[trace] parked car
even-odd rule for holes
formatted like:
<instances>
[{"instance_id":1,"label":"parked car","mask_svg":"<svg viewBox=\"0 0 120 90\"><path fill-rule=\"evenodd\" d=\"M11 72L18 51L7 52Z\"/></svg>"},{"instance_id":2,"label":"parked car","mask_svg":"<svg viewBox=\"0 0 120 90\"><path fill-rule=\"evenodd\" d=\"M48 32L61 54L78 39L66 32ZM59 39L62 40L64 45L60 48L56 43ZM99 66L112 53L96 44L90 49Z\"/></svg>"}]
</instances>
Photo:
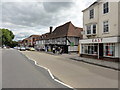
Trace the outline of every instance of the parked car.
<instances>
[{"instance_id":1,"label":"parked car","mask_svg":"<svg viewBox=\"0 0 120 90\"><path fill-rule=\"evenodd\" d=\"M24 47L20 47L20 51L26 51L26 48Z\"/></svg>"},{"instance_id":2,"label":"parked car","mask_svg":"<svg viewBox=\"0 0 120 90\"><path fill-rule=\"evenodd\" d=\"M30 51L35 51L35 48L30 48Z\"/></svg>"},{"instance_id":3,"label":"parked car","mask_svg":"<svg viewBox=\"0 0 120 90\"><path fill-rule=\"evenodd\" d=\"M26 47L26 50L30 50L30 47Z\"/></svg>"},{"instance_id":4,"label":"parked car","mask_svg":"<svg viewBox=\"0 0 120 90\"><path fill-rule=\"evenodd\" d=\"M17 50L20 50L20 47L17 47Z\"/></svg>"},{"instance_id":5,"label":"parked car","mask_svg":"<svg viewBox=\"0 0 120 90\"><path fill-rule=\"evenodd\" d=\"M17 47L14 47L14 49L17 49Z\"/></svg>"}]
</instances>

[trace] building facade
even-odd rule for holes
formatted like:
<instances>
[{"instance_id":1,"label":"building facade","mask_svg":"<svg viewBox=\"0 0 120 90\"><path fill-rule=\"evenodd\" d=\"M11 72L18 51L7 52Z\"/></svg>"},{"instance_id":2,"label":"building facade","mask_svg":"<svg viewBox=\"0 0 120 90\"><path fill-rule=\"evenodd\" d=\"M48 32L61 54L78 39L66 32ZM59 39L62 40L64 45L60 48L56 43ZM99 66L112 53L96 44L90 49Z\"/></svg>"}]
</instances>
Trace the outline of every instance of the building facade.
<instances>
[{"instance_id":1,"label":"building facade","mask_svg":"<svg viewBox=\"0 0 120 90\"><path fill-rule=\"evenodd\" d=\"M37 38L41 35L33 35L29 36L29 37L24 39L19 42L19 46L22 47L35 47L36 42Z\"/></svg>"},{"instance_id":2,"label":"building facade","mask_svg":"<svg viewBox=\"0 0 120 90\"><path fill-rule=\"evenodd\" d=\"M77 52L79 51L78 47L79 43L79 40L82 39L82 35L81 34L82 28L75 27L71 22L67 22L69 23L66 23L63 25L56 27L54 31L52 31L52 27L50 27L50 32L45 34L41 35L40 39L36 41L36 47L44 48L44 49L48 48L49 51L52 51L53 47L62 47L65 54L66 53L73 52Z\"/></svg>"},{"instance_id":3,"label":"building facade","mask_svg":"<svg viewBox=\"0 0 120 90\"><path fill-rule=\"evenodd\" d=\"M80 40L79 42L81 46L80 49L80 56L84 57L88 57L102 59L111 61L115 61L118 62L120 58L120 2L107 2L100 0L98 0L84 10L83 11L83 35L83 40Z\"/></svg>"}]
</instances>

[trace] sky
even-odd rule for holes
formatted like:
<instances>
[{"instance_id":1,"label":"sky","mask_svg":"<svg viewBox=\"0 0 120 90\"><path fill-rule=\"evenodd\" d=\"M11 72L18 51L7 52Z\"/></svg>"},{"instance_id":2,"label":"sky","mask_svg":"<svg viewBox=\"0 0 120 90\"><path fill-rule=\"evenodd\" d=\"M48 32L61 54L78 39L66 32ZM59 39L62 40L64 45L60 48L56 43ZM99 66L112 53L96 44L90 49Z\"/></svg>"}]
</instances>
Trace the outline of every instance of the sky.
<instances>
[{"instance_id":1,"label":"sky","mask_svg":"<svg viewBox=\"0 0 120 90\"><path fill-rule=\"evenodd\" d=\"M15 39L13 40L21 40L28 37L33 34L40 35L49 32L49 27L52 26L53 26L53 30L58 26L65 24L67 22L71 21L75 26L79 27L83 27L83 15L82 11L95 1L97 0L4 0L4 1L2 0L2 3L0 3L0 11L1 15L0 16L0 20L2 20L2 22L0 22L0 28L6 28L10 30L15 34Z\"/></svg>"}]
</instances>

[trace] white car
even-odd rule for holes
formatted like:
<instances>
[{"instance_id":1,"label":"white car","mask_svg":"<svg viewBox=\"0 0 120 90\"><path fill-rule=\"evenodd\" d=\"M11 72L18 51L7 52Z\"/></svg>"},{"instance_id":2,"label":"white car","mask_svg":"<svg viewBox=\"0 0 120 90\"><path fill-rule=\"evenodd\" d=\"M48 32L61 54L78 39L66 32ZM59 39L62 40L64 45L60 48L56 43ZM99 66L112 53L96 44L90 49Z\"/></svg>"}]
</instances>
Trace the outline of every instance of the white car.
<instances>
[{"instance_id":1,"label":"white car","mask_svg":"<svg viewBox=\"0 0 120 90\"><path fill-rule=\"evenodd\" d=\"M20 47L20 51L26 51L26 48L24 47Z\"/></svg>"},{"instance_id":2,"label":"white car","mask_svg":"<svg viewBox=\"0 0 120 90\"><path fill-rule=\"evenodd\" d=\"M35 51L35 48L30 48L29 50L31 51Z\"/></svg>"}]
</instances>

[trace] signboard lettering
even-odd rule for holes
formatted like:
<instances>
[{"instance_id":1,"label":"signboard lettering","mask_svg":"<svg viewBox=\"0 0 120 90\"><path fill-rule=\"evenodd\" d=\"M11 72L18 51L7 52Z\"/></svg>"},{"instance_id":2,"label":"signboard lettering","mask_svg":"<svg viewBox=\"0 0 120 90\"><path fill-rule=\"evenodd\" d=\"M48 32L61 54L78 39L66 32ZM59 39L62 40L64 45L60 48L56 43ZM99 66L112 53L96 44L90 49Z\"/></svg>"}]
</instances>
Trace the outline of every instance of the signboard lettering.
<instances>
[{"instance_id":1,"label":"signboard lettering","mask_svg":"<svg viewBox=\"0 0 120 90\"><path fill-rule=\"evenodd\" d=\"M99 39L92 39L92 42L96 42L101 43L103 39L101 38L97 38Z\"/></svg>"}]
</instances>

